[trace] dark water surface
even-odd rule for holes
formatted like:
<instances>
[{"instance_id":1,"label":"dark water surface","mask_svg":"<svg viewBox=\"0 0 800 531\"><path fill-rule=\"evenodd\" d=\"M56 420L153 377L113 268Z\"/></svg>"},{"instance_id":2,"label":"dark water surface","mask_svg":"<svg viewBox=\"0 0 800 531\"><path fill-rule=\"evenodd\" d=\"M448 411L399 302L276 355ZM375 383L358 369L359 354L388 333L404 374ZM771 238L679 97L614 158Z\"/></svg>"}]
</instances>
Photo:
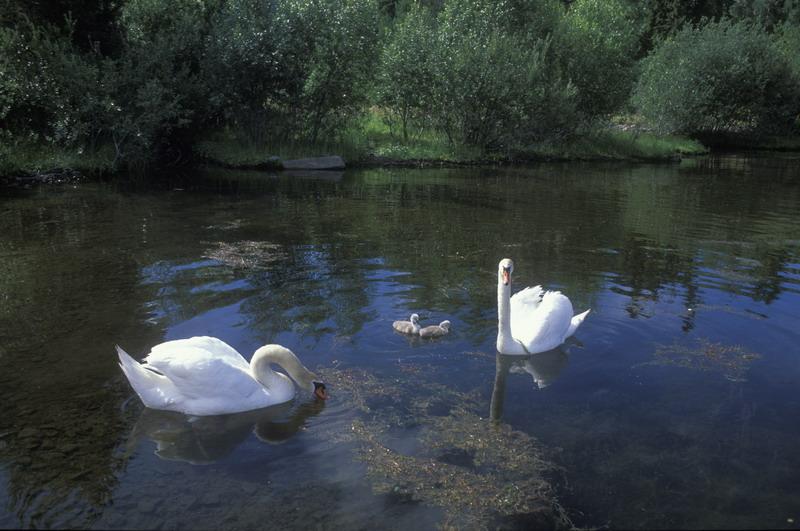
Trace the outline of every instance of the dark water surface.
<instances>
[{"instance_id":1,"label":"dark water surface","mask_svg":"<svg viewBox=\"0 0 800 531\"><path fill-rule=\"evenodd\" d=\"M176 189L154 191L104 184L0 192L0 527L191 528L428 528L440 525L511 528L537 525L531 499L552 500L574 525L620 528L797 528L800 514L800 159L789 156L752 157L724 156L667 165L567 164L480 170L362 170L316 178L211 171ZM116 342L138 359L158 342L194 335L217 335L248 357L262 343L281 342L331 381L332 398L323 404L305 399L249 414L199 419L144 409L116 365ZM538 283L569 295L577 311L594 310L568 346L530 359L496 359L496 266L503 256L515 259L515 290ZM426 325L450 319L453 333L436 341L410 340L393 332L391 322L417 311Z\"/></svg>"}]
</instances>

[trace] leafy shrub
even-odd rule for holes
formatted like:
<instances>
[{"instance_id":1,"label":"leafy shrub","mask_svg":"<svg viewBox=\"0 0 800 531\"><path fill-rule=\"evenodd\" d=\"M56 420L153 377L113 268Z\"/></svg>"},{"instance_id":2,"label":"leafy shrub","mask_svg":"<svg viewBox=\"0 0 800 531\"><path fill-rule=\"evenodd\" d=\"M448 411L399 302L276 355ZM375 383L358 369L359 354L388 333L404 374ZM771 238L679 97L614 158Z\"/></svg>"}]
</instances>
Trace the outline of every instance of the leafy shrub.
<instances>
[{"instance_id":1,"label":"leafy shrub","mask_svg":"<svg viewBox=\"0 0 800 531\"><path fill-rule=\"evenodd\" d=\"M366 102L378 53L379 15L377 4L374 0L286 0L280 3L277 15L280 30L286 34L282 56L288 63L298 90L290 94L290 106L304 136L314 144L322 133L336 133L351 118L361 110Z\"/></svg>"},{"instance_id":2,"label":"leafy shrub","mask_svg":"<svg viewBox=\"0 0 800 531\"><path fill-rule=\"evenodd\" d=\"M434 100L434 78L435 74L432 59L432 52L436 43L436 27L435 20L427 8L410 8L405 14L401 15L387 39L382 52L375 90L377 103L389 111L389 125L399 122L404 140L408 140L410 127L414 122L423 128L428 120L429 110Z\"/></svg>"},{"instance_id":3,"label":"leafy shrub","mask_svg":"<svg viewBox=\"0 0 800 531\"><path fill-rule=\"evenodd\" d=\"M93 146L98 142L109 142L116 148L116 165L175 161L204 129L229 123L262 140L268 130L277 135L305 136L314 140L321 134L335 131L364 106L374 64L379 25L375 0L231 0L223 3L213 0L126 0L114 25L118 36L113 55L102 55L98 49L82 51L73 46L70 34L32 23L0 28L0 117L7 135L30 135L49 141Z\"/></svg>"},{"instance_id":4,"label":"leafy shrub","mask_svg":"<svg viewBox=\"0 0 800 531\"><path fill-rule=\"evenodd\" d=\"M700 27L687 27L655 48L644 62L642 75L636 88L634 100L641 113L660 131L693 133L708 132L757 132L778 131L791 125L797 115L799 98L798 80L786 57L781 54L768 35L755 26L743 22L735 23L725 20Z\"/></svg>"},{"instance_id":5,"label":"leafy shrub","mask_svg":"<svg viewBox=\"0 0 800 531\"><path fill-rule=\"evenodd\" d=\"M736 20L749 20L770 31L784 23L795 24L800 23L800 3L795 0L732 0L729 10L730 16Z\"/></svg>"},{"instance_id":6,"label":"leafy shrub","mask_svg":"<svg viewBox=\"0 0 800 531\"><path fill-rule=\"evenodd\" d=\"M212 8L203 3L192 0L181 0L165 3L158 0L129 0L123 8L120 19L123 37L123 48L119 57L105 62L104 77L101 89L104 99L101 105L106 114L102 126L110 135L121 159L146 162L167 156L172 161L177 154L187 151L198 129L208 124L219 110L212 103L211 88L202 75L202 65L207 59L205 55L205 40L210 31L209 21Z\"/></svg>"},{"instance_id":7,"label":"leafy shrub","mask_svg":"<svg viewBox=\"0 0 800 531\"><path fill-rule=\"evenodd\" d=\"M20 137L29 137L36 141L44 140L66 144L76 141L86 130L86 125L80 122L81 107L84 103L87 87L94 87L97 77L97 71L94 65L82 58L72 47L68 35L49 27L36 26L28 21L17 27L0 27L0 122L7 134L13 133Z\"/></svg>"},{"instance_id":8,"label":"leafy shrub","mask_svg":"<svg viewBox=\"0 0 800 531\"><path fill-rule=\"evenodd\" d=\"M435 89L432 110L436 125L446 133L451 141L496 150L562 133L574 122L574 88L551 67L549 40L506 30L514 12L508 2L471 1L448 1L439 17L439 25L433 59Z\"/></svg>"},{"instance_id":9,"label":"leafy shrub","mask_svg":"<svg viewBox=\"0 0 800 531\"><path fill-rule=\"evenodd\" d=\"M800 80L800 24L783 23L777 30L775 34L777 48L788 63L795 76Z\"/></svg>"},{"instance_id":10,"label":"leafy shrub","mask_svg":"<svg viewBox=\"0 0 800 531\"><path fill-rule=\"evenodd\" d=\"M635 59L639 46L639 38L644 28L630 4L624 0L576 0L571 5L555 35L555 42L564 75L570 79L577 89L577 107L586 119L606 116L619 110L629 99L635 80Z\"/></svg>"}]
</instances>

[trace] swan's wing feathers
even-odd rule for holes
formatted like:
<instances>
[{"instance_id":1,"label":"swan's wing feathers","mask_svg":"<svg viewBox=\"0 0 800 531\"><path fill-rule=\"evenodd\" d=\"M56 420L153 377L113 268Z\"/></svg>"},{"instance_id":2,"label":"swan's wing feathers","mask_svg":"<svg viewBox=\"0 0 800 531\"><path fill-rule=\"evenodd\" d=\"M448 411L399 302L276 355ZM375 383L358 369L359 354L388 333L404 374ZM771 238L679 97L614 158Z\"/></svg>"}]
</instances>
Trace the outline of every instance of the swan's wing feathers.
<instances>
[{"instance_id":1,"label":"swan's wing feathers","mask_svg":"<svg viewBox=\"0 0 800 531\"><path fill-rule=\"evenodd\" d=\"M512 305L512 333L515 339L519 340L531 353L540 352L554 348L562 343L569 328L573 312L571 303L568 298L558 291L547 291L542 294L540 303L534 308L530 305L526 306L524 315L520 318L515 319Z\"/></svg>"},{"instance_id":2,"label":"swan's wing feathers","mask_svg":"<svg viewBox=\"0 0 800 531\"><path fill-rule=\"evenodd\" d=\"M538 306L542 299L543 294L545 293L541 285L539 285L532 287L528 287L511 296L512 312L514 304L520 304Z\"/></svg>"},{"instance_id":3,"label":"swan's wing feathers","mask_svg":"<svg viewBox=\"0 0 800 531\"><path fill-rule=\"evenodd\" d=\"M250 376L248 364L243 365L230 357L220 356L202 348L185 346L180 351L174 350L169 351L161 350L154 357L152 352L145 360L144 367L154 369L169 379L185 398L215 398L237 400L251 396L253 392L261 390L262 386Z\"/></svg>"},{"instance_id":4,"label":"swan's wing feathers","mask_svg":"<svg viewBox=\"0 0 800 531\"><path fill-rule=\"evenodd\" d=\"M155 346L151 350L148 356L148 361L157 359L162 357L167 358L175 356L179 356L188 349L200 349L208 352L218 357L240 360L246 363L240 354L226 343L216 338L207 336L196 336L190 338L168 341Z\"/></svg>"},{"instance_id":5,"label":"swan's wing feathers","mask_svg":"<svg viewBox=\"0 0 800 531\"><path fill-rule=\"evenodd\" d=\"M533 319L535 319L534 315L541 302L543 294L542 286L538 285L534 287L528 287L513 295L510 300L511 320L512 330L521 330L527 327ZM518 339L515 335L513 336Z\"/></svg>"}]
</instances>

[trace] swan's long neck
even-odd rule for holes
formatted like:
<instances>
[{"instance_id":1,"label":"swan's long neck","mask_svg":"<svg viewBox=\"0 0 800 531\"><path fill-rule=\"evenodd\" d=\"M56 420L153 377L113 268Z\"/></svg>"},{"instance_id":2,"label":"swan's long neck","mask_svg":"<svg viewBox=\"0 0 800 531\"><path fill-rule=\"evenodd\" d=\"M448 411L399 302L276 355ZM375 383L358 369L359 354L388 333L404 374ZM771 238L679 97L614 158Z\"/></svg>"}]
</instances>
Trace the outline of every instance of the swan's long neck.
<instances>
[{"instance_id":1,"label":"swan's long neck","mask_svg":"<svg viewBox=\"0 0 800 531\"><path fill-rule=\"evenodd\" d=\"M498 279L498 331L496 343L497 351L503 354L518 355L528 354L522 344L513 338L511 327L511 315L510 302L511 280L508 284L504 283L501 273Z\"/></svg>"},{"instance_id":2,"label":"swan's long neck","mask_svg":"<svg viewBox=\"0 0 800 531\"><path fill-rule=\"evenodd\" d=\"M286 348L279 345L266 345L255 351L250 363L252 376L267 388L286 385L286 377L272 369L270 365L274 363L283 368L299 387L313 392L314 388L313 382L318 378L303 365L293 352Z\"/></svg>"},{"instance_id":3,"label":"swan's long neck","mask_svg":"<svg viewBox=\"0 0 800 531\"><path fill-rule=\"evenodd\" d=\"M501 275L498 280L498 288L497 292L498 300L498 323L497 350L502 353L506 353L508 349L508 344L514 342L512 337L511 328L510 305L510 283L505 285Z\"/></svg>"}]
</instances>

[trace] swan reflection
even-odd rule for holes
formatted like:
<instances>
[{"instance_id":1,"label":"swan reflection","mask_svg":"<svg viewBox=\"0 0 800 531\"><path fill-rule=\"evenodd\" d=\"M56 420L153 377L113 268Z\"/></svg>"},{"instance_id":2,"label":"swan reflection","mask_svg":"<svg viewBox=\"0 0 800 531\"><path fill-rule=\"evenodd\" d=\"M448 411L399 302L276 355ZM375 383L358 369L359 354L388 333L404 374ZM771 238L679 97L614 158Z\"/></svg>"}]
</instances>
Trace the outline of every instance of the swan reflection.
<instances>
[{"instance_id":1,"label":"swan reflection","mask_svg":"<svg viewBox=\"0 0 800 531\"><path fill-rule=\"evenodd\" d=\"M306 426L306 421L320 413L326 407L323 399L298 405L293 411L293 403L289 402L257 410L234 414L210 416L192 416L174 412L145 408L133 429L131 444L145 438L156 443L155 454L163 459L180 461L196 464L209 464L227 456L253 433L262 442L276 444L286 441Z\"/></svg>"},{"instance_id":2,"label":"swan reflection","mask_svg":"<svg viewBox=\"0 0 800 531\"><path fill-rule=\"evenodd\" d=\"M490 418L495 422L502 417L508 373L527 374L531 376L535 388L541 389L551 384L568 364L568 355L564 347L560 346L555 349L523 357L514 355L496 354L496 372L490 407Z\"/></svg>"}]
</instances>

